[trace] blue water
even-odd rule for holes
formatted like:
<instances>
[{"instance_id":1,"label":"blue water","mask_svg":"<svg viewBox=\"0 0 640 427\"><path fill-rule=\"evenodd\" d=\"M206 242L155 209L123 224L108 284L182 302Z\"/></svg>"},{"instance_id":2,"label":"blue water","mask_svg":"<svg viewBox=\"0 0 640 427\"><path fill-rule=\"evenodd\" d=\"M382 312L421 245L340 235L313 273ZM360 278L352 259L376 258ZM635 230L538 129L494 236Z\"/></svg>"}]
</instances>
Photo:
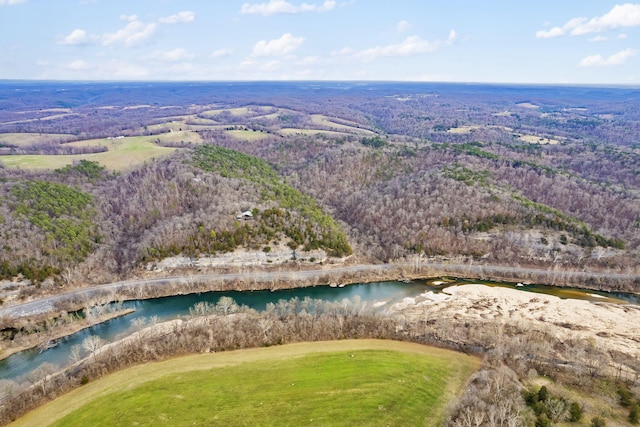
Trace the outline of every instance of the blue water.
<instances>
[{"instance_id":1,"label":"blue water","mask_svg":"<svg viewBox=\"0 0 640 427\"><path fill-rule=\"evenodd\" d=\"M135 312L91 327L57 341L56 346L42 352L36 349L24 351L0 361L0 379L17 379L43 363L47 362L63 367L70 363L69 356L73 345L80 345L88 335L97 335L107 342L112 342L131 334L134 330L132 323L134 319L157 317L160 322L175 319L189 315L189 309L199 302L208 302L214 304L223 296L231 297L239 304L261 311L269 303L296 298L302 299L306 297L328 301L335 301L358 296L363 300L368 302L381 301L395 302L407 297L414 297L426 291L438 292L449 286L476 283L512 288L527 292L542 293L568 298L603 301L594 294L608 299L606 300L640 304L640 296L631 294L615 293L540 285L530 285L519 287L512 283L457 279L451 278L443 285L433 286L431 278L407 283L390 281L365 284L354 284L339 288L327 286L320 286L274 291L231 291L172 296L154 299L123 302L122 308L134 308Z\"/></svg>"},{"instance_id":2,"label":"blue water","mask_svg":"<svg viewBox=\"0 0 640 427\"><path fill-rule=\"evenodd\" d=\"M96 335L108 342L112 342L128 335L134 331L132 324L133 319L157 317L160 322L187 316L190 308L199 302L207 302L215 304L222 296L230 296L240 305L245 305L257 310L264 310L268 303L274 303L280 300L289 300L296 297L302 300L306 297L328 301L335 301L358 296L365 301L399 301L406 297L417 296L428 288L424 283L380 282L367 284L353 284L341 288L326 286L293 289L274 291L231 291L173 296L154 299L124 302L122 308L134 308L136 312L91 327L57 341L57 345L43 352L37 349L20 352L0 362L0 379L15 379L46 362L62 367L70 363L69 358L72 346L81 344L88 335Z\"/></svg>"}]
</instances>

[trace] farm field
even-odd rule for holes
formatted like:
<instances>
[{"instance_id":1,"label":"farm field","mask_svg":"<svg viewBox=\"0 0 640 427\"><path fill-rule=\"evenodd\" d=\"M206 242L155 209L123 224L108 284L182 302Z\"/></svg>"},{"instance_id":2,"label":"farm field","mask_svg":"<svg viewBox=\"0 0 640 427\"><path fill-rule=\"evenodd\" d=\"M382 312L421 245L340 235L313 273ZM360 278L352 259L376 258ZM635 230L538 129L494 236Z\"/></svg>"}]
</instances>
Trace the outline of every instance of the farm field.
<instances>
[{"instance_id":1,"label":"farm field","mask_svg":"<svg viewBox=\"0 0 640 427\"><path fill-rule=\"evenodd\" d=\"M478 359L458 353L415 344L380 340L352 340L318 343L303 343L274 347L184 357L136 367L111 375L74 391L25 416L13 425L196 425L214 424L225 425L298 425L311 423L321 425L439 425L444 419L444 412L449 401L459 394L467 379L479 366Z\"/></svg>"},{"instance_id":2,"label":"farm field","mask_svg":"<svg viewBox=\"0 0 640 427\"><path fill-rule=\"evenodd\" d=\"M190 114L166 117L166 121L135 129L134 132L151 132L155 135L135 136L126 136L81 140L63 144L69 147L89 147L102 146L108 148L106 152L83 154L23 154L0 157L0 162L6 167L23 169L50 170L64 167L80 160L94 161L111 170L121 171L132 168L175 151L176 147L163 147L162 144L199 144L204 142L199 132L221 130L234 140L252 142L264 140L271 137L270 133L257 131L243 126L233 125L231 129L229 124L224 125L205 117L216 117L223 112L235 119L261 119L276 120L281 112L288 112L292 111L263 106L247 107L207 110L197 114ZM303 127L288 127L277 129L274 133L287 137L322 135L326 137L342 137L355 134L375 134L370 130L359 128L356 122L344 121L353 125L336 123L329 117L319 114L310 115L310 124L330 127L335 130L316 129ZM60 143L73 138L70 134L7 133L0 135L0 140L15 145L39 144L56 142ZM129 110L148 109L147 104L124 108Z\"/></svg>"},{"instance_id":3,"label":"farm field","mask_svg":"<svg viewBox=\"0 0 640 427\"><path fill-rule=\"evenodd\" d=\"M70 134L61 134L39 133L4 133L0 135L0 143L5 143L18 146L31 144L56 143L73 139L75 137Z\"/></svg>"},{"instance_id":4,"label":"farm field","mask_svg":"<svg viewBox=\"0 0 640 427\"><path fill-rule=\"evenodd\" d=\"M67 144L74 146L106 146L109 151L97 153L70 155L26 155L2 156L0 160L6 167L16 167L24 169L54 169L63 167L71 164L75 161L83 160L95 161L111 170L123 170L143 163L148 160L172 153L176 148L157 146L154 141L158 136L143 136L139 137L127 137L112 140L102 139L79 141Z\"/></svg>"},{"instance_id":5,"label":"farm field","mask_svg":"<svg viewBox=\"0 0 640 427\"><path fill-rule=\"evenodd\" d=\"M289 128L283 128L278 131L278 133L286 136L295 135L316 135L320 134L337 137L343 137L350 134L341 132L324 130L314 129Z\"/></svg>"},{"instance_id":6,"label":"farm field","mask_svg":"<svg viewBox=\"0 0 640 427\"><path fill-rule=\"evenodd\" d=\"M368 135L372 135L375 133L367 129L360 128L358 123L346 121L348 123L352 123L352 125L347 125L338 123L334 121L329 117L319 114L312 114L311 119L313 124L325 126L342 131L350 133L359 133Z\"/></svg>"},{"instance_id":7,"label":"farm field","mask_svg":"<svg viewBox=\"0 0 640 427\"><path fill-rule=\"evenodd\" d=\"M266 133L251 131L253 130L230 130L225 132L235 138L241 140L254 141L258 141L270 137L270 135Z\"/></svg>"}]
</instances>

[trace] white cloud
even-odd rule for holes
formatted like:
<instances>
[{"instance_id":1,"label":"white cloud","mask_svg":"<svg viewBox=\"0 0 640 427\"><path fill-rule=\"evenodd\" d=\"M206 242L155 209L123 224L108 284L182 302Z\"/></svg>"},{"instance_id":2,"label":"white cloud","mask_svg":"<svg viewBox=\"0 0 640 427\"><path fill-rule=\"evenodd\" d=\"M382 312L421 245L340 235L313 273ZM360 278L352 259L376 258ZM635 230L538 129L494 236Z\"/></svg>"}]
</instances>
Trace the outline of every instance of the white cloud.
<instances>
[{"instance_id":1,"label":"white cloud","mask_svg":"<svg viewBox=\"0 0 640 427\"><path fill-rule=\"evenodd\" d=\"M139 20L138 15L120 15L119 19L127 22L125 26L117 31L100 35L94 35L88 34L84 29L75 29L68 35L63 37L59 43L69 45L79 45L99 42L105 46L118 46L131 47L141 45L151 40L156 33L160 24L165 24L188 23L195 19L194 12L184 11L168 17L160 18L157 22L145 23Z\"/></svg>"},{"instance_id":2,"label":"white cloud","mask_svg":"<svg viewBox=\"0 0 640 427\"><path fill-rule=\"evenodd\" d=\"M92 42L92 37L89 36L85 30L79 29L74 29L70 34L66 36L61 39L60 44L69 45L81 45L88 44Z\"/></svg>"},{"instance_id":3,"label":"white cloud","mask_svg":"<svg viewBox=\"0 0 640 427\"><path fill-rule=\"evenodd\" d=\"M277 14L294 14L306 12L326 12L334 9L336 5L336 1L332 0L327 0L321 5L315 5L304 3L298 6L292 4L283 0L271 0L267 3L252 4L248 3L243 4L240 13L245 14L260 14L266 16Z\"/></svg>"},{"instance_id":4,"label":"white cloud","mask_svg":"<svg viewBox=\"0 0 640 427\"><path fill-rule=\"evenodd\" d=\"M277 60L273 60L261 65L260 70L263 71L273 71L277 70L281 68L281 62Z\"/></svg>"},{"instance_id":5,"label":"white cloud","mask_svg":"<svg viewBox=\"0 0 640 427\"><path fill-rule=\"evenodd\" d=\"M622 5L616 5L608 12L601 16L590 19L584 18L573 18L561 27L554 27L547 31L539 31L535 34L537 38L549 38L561 36L568 33L575 36L601 32L624 27L631 27L640 26L640 4L635 4L627 3Z\"/></svg>"},{"instance_id":6,"label":"white cloud","mask_svg":"<svg viewBox=\"0 0 640 427\"><path fill-rule=\"evenodd\" d=\"M219 58L231 55L233 52L232 50L224 48L213 51L209 56L212 58Z\"/></svg>"},{"instance_id":7,"label":"white cloud","mask_svg":"<svg viewBox=\"0 0 640 427\"><path fill-rule=\"evenodd\" d=\"M400 33L406 32L412 28L412 24L409 22L405 20L401 20L403 21L398 22L397 27L397 31Z\"/></svg>"},{"instance_id":8,"label":"white cloud","mask_svg":"<svg viewBox=\"0 0 640 427\"><path fill-rule=\"evenodd\" d=\"M576 28L585 22L587 18L574 18L569 21L562 27L554 27L547 31L544 30L536 32L536 38L551 38L561 36L571 30Z\"/></svg>"},{"instance_id":9,"label":"white cloud","mask_svg":"<svg viewBox=\"0 0 640 427\"><path fill-rule=\"evenodd\" d=\"M153 54L151 58L159 61L168 62L174 62L185 61L193 59L195 56L194 54L190 53L184 48L177 48L172 50L163 52L157 52Z\"/></svg>"},{"instance_id":10,"label":"white cloud","mask_svg":"<svg viewBox=\"0 0 640 427\"><path fill-rule=\"evenodd\" d=\"M587 40L590 42L597 42L604 41L608 40L608 38L604 36L600 35L596 35L598 36L593 37Z\"/></svg>"},{"instance_id":11,"label":"white cloud","mask_svg":"<svg viewBox=\"0 0 640 427\"><path fill-rule=\"evenodd\" d=\"M418 36L408 36L405 40L398 44L384 46L380 46L356 52L353 56L367 61L373 60L379 57L403 57L416 55L434 52L444 45L450 45L457 39L457 33L452 29L446 42L438 41L431 42L423 39Z\"/></svg>"},{"instance_id":12,"label":"white cloud","mask_svg":"<svg viewBox=\"0 0 640 427\"><path fill-rule=\"evenodd\" d=\"M285 33L280 38L268 41L262 40L255 44L251 57L280 56L290 54L301 46L305 40L303 37L295 37L289 33Z\"/></svg>"},{"instance_id":13,"label":"white cloud","mask_svg":"<svg viewBox=\"0 0 640 427\"><path fill-rule=\"evenodd\" d=\"M164 17L159 19L159 23L163 24L167 24L186 23L191 22L195 20L195 13L191 11L183 11L176 14L172 15L168 17Z\"/></svg>"},{"instance_id":14,"label":"white cloud","mask_svg":"<svg viewBox=\"0 0 640 427\"><path fill-rule=\"evenodd\" d=\"M640 26L640 4L628 4L614 6L611 11L600 17L594 18L584 24L577 27L572 31L572 35L582 35L595 32L600 32L611 29L615 29L621 27L629 27Z\"/></svg>"},{"instance_id":15,"label":"white cloud","mask_svg":"<svg viewBox=\"0 0 640 427\"><path fill-rule=\"evenodd\" d=\"M128 78L137 79L147 77L149 73L147 69L124 61L114 60L107 63L103 68L101 66L102 78L121 78L125 79Z\"/></svg>"},{"instance_id":16,"label":"white cloud","mask_svg":"<svg viewBox=\"0 0 640 427\"><path fill-rule=\"evenodd\" d=\"M373 59L377 57L403 56L407 56L434 51L437 47L433 44L426 40L424 40L418 36L409 36L402 42L398 44L372 48L361 51L356 55L366 58Z\"/></svg>"},{"instance_id":17,"label":"white cloud","mask_svg":"<svg viewBox=\"0 0 640 427\"><path fill-rule=\"evenodd\" d=\"M627 34L622 33L620 34L619 34L617 38L620 39L626 39L628 37Z\"/></svg>"},{"instance_id":18,"label":"white cloud","mask_svg":"<svg viewBox=\"0 0 640 427\"><path fill-rule=\"evenodd\" d=\"M582 67L607 66L620 65L624 64L628 59L636 55L637 51L629 48L605 58L598 54L589 56L585 58L578 64Z\"/></svg>"},{"instance_id":19,"label":"white cloud","mask_svg":"<svg viewBox=\"0 0 640 427\"><path fill-rule=\"evenodd\" d=\"M83 60L77 60L67 64L66 68L67 68L74 71L82 71L90 69L90 64Z\"/></svg>"},{"instance_id":20,"label":"white cloud","mask_svg":"<svg viewBox=\"0 0 640 427\"><path fill-rule=\"evenodd\" d=\"M132 20L123 28L113 33L107 33L102 36L102 44L106 46L121 45L128 47L139 45L149 40L154 34L157 28L157 24L153 23L146 24L140 21Z\"/></svg>"},{"instance_id":21,"label":"white cloud","mask_svg":"<svg viewBox=\"0 0 640 427\"><path fill-rule=\"evenodd\" d=\"M25 3L29 0L0 0L0 6L9 5L13 5L23 3Z\"/></svg>"},{"instance_id":22,"label":"white cloud","mask_svg":"<svg viewBox=\"0 0 640 427\"><path fill-rule=\"evenodd\" d=\"M331 55L334 56L348 56L353 55L358 52L353 49L346 47L339 50L340 51L335 51L331 52Z\"/></svg>"},{"instance_id":23,"label":"white cloud","mask_svg":"<svg viewBox=\"0 0 640 427\"><path fill-rule=\"evenodd\" d=\"M178 74L182 76L187 75L202 74L202 70L192 64L188 63L179 63L177 64L173 64L169 69L168 67L167 72L174 74Z\"/></svg>"}]
</instances>

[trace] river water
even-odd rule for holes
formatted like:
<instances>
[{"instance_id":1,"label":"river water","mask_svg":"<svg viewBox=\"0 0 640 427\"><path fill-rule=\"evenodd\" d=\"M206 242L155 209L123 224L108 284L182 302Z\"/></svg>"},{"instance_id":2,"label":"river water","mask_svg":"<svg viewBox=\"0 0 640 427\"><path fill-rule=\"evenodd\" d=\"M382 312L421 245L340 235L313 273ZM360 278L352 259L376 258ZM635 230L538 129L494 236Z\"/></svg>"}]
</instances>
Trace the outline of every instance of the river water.
<instances>
[{"instance_id":1,"label":"river water","mask_svg":"<svg viewBox=\"0 0 640 427\"><path fill-rule=\"evenodd\" d=\"M390 303L397 302L408 297L414 297L427 291L439 292L448 286L478 283L519 289L524 291L537 292L555 295L564 298L576 298L597 301L623 302L640 304L640 297L635 295L606 293L584 290L537 285L521 285L483 281L473 281L458 279L426 279L407 283L391 281L362 284L354 284L342 287L319 286L275 291L231 291L184 295L145 300L128 301L123 304L123 309L132 308L135 312L91 327L57 341L56 346L42 352L36 349L20 352L0 362L0 379L17 379L46 362L62 367L70 363L71 348L75 345L80 345L88 335L97 335L107 342L112 342L131 334L134 328L132 322L136 319L148 319L155 316L160 322L175 319L189 315L189 309L199 302L208 302L214 304L223 296L231 297L240 305L245 305L257 310L264 310L268 303L275 303L280 300L289 300L296 297L302 300L306 297L328 301L335 301L358 296L363 300L371 303L384 301Z\"/></svg>"},{"instance_id":2,"label":"river water","mask_svg":"<svg viewBox=\"0 0 640 427\"><path fill-rule=\"evenodd\" d=\"M356 284L340 287L320 286L274 291L237 291L215 292L174 296L145 300L128 301L123 303L122 309L133 308L135 312L91 327L57 341L57 345L43 352L37 349L20 352L0 362L0 379L15 379L46 362L62 367L70 363L71 348L75 345L80 345L88 335L97 335L109 343L133 333L133 320L143 318L148 319L155 315L160 322L174 319L189 315L189 309L199 302L215 303L223 296L231 297L239 304L263 311L268 303L275 303L279 300L289 300L296 297L302 300L307 297L329 301L334 301L359 296L362 300L371 302L384 301L399 301L406 297L416 296L425 291L425 282L378 282L380 283Z\"/></svg>"}]
</instances>

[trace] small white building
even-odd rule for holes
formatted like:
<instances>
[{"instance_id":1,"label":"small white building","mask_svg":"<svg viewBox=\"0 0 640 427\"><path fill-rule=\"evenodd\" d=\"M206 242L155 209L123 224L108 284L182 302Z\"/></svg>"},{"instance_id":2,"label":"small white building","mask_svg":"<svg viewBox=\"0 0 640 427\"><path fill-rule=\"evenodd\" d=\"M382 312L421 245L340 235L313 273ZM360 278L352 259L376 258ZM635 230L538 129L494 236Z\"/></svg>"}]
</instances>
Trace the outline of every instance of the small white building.
<instances>
[{"instance_id":1,"label":"small white building","mask_svg":"<svg viewBox=\"0 0 640 427\"><path fill-rule=\"evenodd\" d=\"M236 219L239 220L249 220L253 218L253 215L251 211L248 210L236 216Z\"/></svg>"}]
</instances>

